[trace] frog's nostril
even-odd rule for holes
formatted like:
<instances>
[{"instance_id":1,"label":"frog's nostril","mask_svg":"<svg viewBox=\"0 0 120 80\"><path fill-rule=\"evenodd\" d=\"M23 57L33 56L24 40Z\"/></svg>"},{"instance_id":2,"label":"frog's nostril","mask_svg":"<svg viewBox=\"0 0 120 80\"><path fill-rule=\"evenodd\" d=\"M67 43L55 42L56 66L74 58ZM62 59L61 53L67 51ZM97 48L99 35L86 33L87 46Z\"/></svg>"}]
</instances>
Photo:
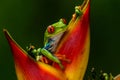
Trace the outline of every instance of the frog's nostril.
<instances>
[{"instance_id":1,"label":"frog's nostril","mask_svg":"<svg viewBox=\"0 0 120 80\"><path fill-rule=\"evenodd\" d=\"M61 19L64 24L68 24L67 23L66 19L63 18Z\"/></svg>"}]
</instances>

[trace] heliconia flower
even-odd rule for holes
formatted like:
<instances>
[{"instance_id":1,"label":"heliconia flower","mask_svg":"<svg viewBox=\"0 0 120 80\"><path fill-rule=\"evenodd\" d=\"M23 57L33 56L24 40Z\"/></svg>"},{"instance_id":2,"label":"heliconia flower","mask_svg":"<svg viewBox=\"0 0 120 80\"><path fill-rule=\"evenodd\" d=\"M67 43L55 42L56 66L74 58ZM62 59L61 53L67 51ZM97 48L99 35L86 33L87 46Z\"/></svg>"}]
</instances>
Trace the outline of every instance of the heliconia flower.
<instances>
[{"instance_id":1,"label":"heliconia flower","mask_svg":"<svg viewBox=\"0 0 120 80\"><path fill-rule=\"evenodd\" d=\"M80 10L82 13L81 15L73 14L72 18L68 25L68 29L67 30L63 36L59 44L58 45L57 49L55 53L55 55L64 55L67 60L69 60L68 62L63 60L61 60L62 64L64 67L64 69L61 69L57 63L50 64L46 64L42 62L36 61L28 55L26 51L22 49L10 35L8 31L5 29L3 29L5 35L11 48L13 54L15 65L16 72L18 80L83 80L84 75L86 70L87 65L89 56L90 38L89 18L90 4L89 0L84 0L84 3L80 6L78 6Z\"/></svg>"}]
</instances>

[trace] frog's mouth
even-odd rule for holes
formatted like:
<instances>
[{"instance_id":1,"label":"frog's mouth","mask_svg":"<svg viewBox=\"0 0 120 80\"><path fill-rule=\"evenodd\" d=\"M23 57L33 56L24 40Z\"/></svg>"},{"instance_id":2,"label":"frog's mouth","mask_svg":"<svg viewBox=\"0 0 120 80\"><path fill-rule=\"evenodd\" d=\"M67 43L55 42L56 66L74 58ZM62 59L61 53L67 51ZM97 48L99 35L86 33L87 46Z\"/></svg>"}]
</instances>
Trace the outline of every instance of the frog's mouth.
<instances>
[{"instance_id":1,"label":"frog's mouth","mask_svg":"<svg viewBox=\"0 0 120 80\"><path fill-rule=\"evenodd\" d=\"M63 32L62 32L53 36L52 38L51 36L52 42L52 46L50 51L53 52L55 52L58 45L65 31Z\"/></svg>"}]
</instances>

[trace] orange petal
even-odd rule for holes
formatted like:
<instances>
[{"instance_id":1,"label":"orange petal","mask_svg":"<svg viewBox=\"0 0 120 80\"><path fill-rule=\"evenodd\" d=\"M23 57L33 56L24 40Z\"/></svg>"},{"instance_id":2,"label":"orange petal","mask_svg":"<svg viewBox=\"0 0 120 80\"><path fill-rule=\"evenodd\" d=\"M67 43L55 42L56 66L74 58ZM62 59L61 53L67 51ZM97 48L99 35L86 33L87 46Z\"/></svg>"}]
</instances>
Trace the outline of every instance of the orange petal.
<instances>
[{"instance_id":1,"label":"orange petal","mask_svg":"<svg viewBox=\"0 0 120 80\"><path fill-rule=\"evenodd\" d=\"M66 80L65 75L64 77L64 73L63 73L48 65L40 62L35 62L31 57L27 56L27 53L15 42L6 29L3 30L6 37L11 48L13 55L15 63L16 72L18 79L19 80Z\"/></svg>"},{"instance_id":2,"label":"orange petal","mask_svg":"<svg viewBox=\"0 0 120 80\"><path fill-rule=\"evenodd\" d=\"M68 79L69 80L83 80L84 73L85 73L88 61L89 54L90 40L89 19L89 13L90 5L89 0L84 0L86 1L82 8L82 12L83 12L82 16L77 16L79 17L75 18L76 15L74 13L73 17L68 25L68 29L61 42L57 49L56 54L58 54L65 55L67 59L69 59L71 62L72 63L62 62L65 67L65 70L64 71ZM56 68L56 65L55 66Z\"/></svg>"},{"instance_id":3,"label":"orange petal","mask_svg":"<svg viewBox=\"0 0 120 80\"><path fill-rule=\"evenodd\" d=\"M120 80L120 74L118 74L118 75L114 77L114 80Z\"/></svg>"}]
</instances>

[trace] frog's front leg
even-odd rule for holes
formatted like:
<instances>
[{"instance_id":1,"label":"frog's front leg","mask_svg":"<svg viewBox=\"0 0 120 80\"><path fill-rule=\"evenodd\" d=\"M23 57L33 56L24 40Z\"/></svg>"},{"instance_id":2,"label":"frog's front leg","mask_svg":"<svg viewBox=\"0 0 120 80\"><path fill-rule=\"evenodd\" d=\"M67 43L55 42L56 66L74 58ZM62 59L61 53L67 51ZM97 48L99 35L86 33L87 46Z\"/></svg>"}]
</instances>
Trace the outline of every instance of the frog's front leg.
<instances>
[{"instance_id":1,"label":"frog's front leg","mask_svg":"<svg viewBox=\"0 0 120 80\"><path fill-rule=\"evenodd\" d=\"M78 16L83 14L83 12L81 10L81 6L76 6L75 9L75 14Z\"/></svg>"},{"instance_id":2,"label":"frog's front leg","mask_svg":"<svg viewBox=\"0 0 120 80\"><path fill-rule=\"evenodd\" d=\"M41 48L43 49L40 49L41 54L43 55L52 61L58 63L61 69L63 69L64 68L60 60L55 56L47 50L45 48Z\"/></svg>"},{"instance_id":3,"label":"frog's front leg","mask_svg":"<svg viewBox=\"0 0 120 80\"><path fill-rule=\"evenodd\" d=\"M35 59L36 59L37 54L38 56L37 51L33 45L31 45L28 47L29 46L26 47L28 55Z\"/></svg>"},{"instance_id":4,"label":"frog's front leg","mask_svg":"<svg viewBox=\"0 0 120 80\"><path fill-rule=\"evenodd\" d=\"M45 62L44 61L46 62L47 61L43 59L43 55L40 54L40 49L42 48L34 49L36 48L32 45L28 46L30 47L26 47L28 55L35 59L37 61Z\"/></svg>"}]
</instances>

